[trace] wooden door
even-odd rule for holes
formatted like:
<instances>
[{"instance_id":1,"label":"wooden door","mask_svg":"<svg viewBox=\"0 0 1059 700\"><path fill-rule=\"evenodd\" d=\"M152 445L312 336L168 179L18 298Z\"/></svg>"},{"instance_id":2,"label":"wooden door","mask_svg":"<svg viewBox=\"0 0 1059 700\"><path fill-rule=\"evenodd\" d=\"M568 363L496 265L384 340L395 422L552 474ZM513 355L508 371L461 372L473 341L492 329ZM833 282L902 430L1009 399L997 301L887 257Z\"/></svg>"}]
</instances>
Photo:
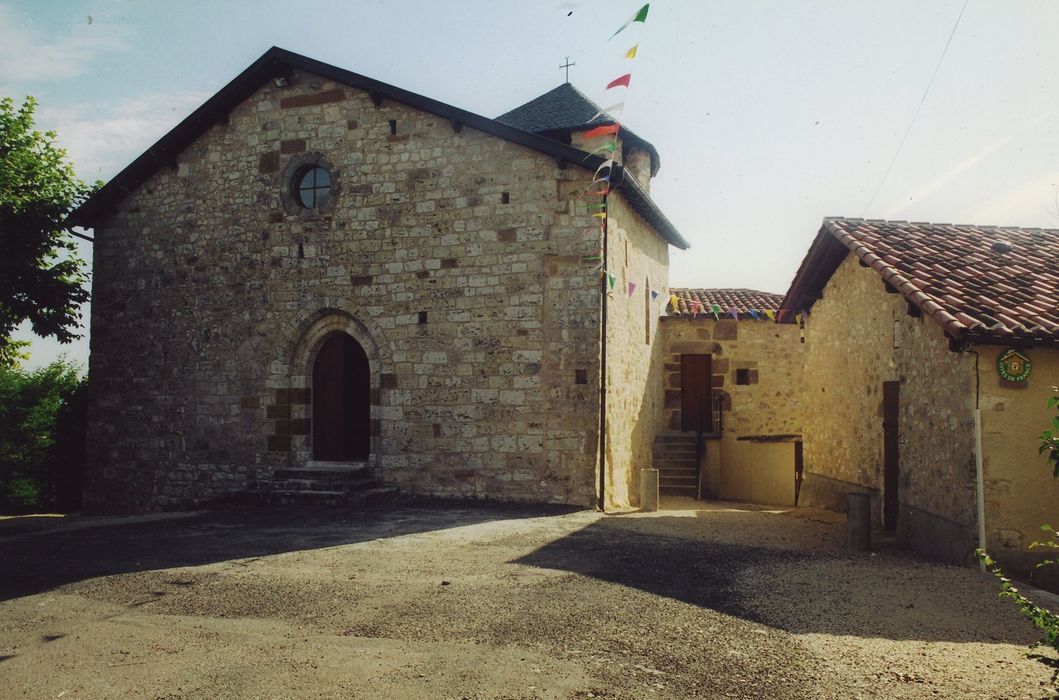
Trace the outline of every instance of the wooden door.
<instances>
[{"instance_id":1,"label":"wooden door","mask_svg":"<svg viewBox=\"0 0 1059 700\"><path fill-rule=\"evenodd\" d=\"M900 384L896 381L883 382L883 418L884 440L883 528L890 531L896 530L899 510L899 390Z\"/></svg>"},{"instance_id":2,"label":"wooden door","mask_svg":"<svg viewBox=\"0 0 1059 700\"><path fill-rule=\"evenodd\" d=\"M697 431L700 412L705 411L703 418L706 431L710 431L712 427L711 405L712 369L711 354L681 354L681 431Z\"/></svg>"},{"instance_id":3,"label":"wooden door","mask_svg":"<svg viewBox=\"0 0 1059 700\"><path fill-rule=\"evenodd\" d=\"M353 338L344 333L336 333L325 340L318 353L313 367L312 406L313 458L324 461L346 461L367 459L370 451L370 370L365 352Z\"/></svg>"}]
</instances>

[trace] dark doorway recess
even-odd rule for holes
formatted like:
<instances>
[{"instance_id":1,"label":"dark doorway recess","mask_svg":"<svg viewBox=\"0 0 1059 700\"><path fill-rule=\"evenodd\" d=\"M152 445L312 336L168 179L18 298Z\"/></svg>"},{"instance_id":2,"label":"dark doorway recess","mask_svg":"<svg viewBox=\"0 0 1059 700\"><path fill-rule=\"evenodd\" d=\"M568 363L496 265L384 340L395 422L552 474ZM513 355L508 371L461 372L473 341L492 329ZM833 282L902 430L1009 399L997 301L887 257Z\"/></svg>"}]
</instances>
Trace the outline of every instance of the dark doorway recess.
<instances>
[{"instance_id":1,"label":"dark doorway recess","mask_svg":"<svg viewBox=\"0 0 1059 700\"><path fill-rule=\"evenodd\" d=\"M367 459L370 451L370 371L367 357L362 347L350 336L344 333L336 333L325 340L318 353L313 366L312 391L313 459L325 461L346 461Z\"/></svg>"},{"instance_id":2,"label":"dark doorway recess","mask_svg":"<svg viewBox=\"0 0 1059 700\"><path fill-rule=\"evenodd\" d=\"M707 432L711 430L712 420L709 412L712 406L711 398L712 386L712 357L708 354L681 354L681 431L697 431L700 413L706 411L704 418Z\"/></svg>"},{"instance_id":3,"label":"dark doorway recess","mask_svg":"<svg viewBox=\"0 0 1059 700\"><path fill-rule=\"evenodd\" d=\"M883 409L884 455L883 523L886 530L896 531L899 512L899 477L900 473L899 462L899 395L900 383L896 381L883 382Z\"/></svg>"}]
</instances>

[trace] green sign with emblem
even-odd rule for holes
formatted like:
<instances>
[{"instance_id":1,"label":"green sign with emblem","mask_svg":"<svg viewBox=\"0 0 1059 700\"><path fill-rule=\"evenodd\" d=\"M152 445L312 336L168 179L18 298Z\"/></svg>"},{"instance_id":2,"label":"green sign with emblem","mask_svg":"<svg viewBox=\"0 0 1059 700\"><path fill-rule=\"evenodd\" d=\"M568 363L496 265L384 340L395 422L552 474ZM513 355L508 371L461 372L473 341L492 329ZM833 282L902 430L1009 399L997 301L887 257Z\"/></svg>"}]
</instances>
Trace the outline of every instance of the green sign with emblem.
<instances>
[{"instance_id":1,"label":"green sign with emblem","mask_svg":"<svg viewBox=\"0 0 1059 700\"><path fill-rule=\"evenodd\" d=\"M1019 350L1012 348L1001 353L997 361L998 371L1000 375L1004 380L1012 382L1020 382L1024 381L1029 377L1031 370L1031 362L1028 356Z\"/></svg>"}]
</instances>

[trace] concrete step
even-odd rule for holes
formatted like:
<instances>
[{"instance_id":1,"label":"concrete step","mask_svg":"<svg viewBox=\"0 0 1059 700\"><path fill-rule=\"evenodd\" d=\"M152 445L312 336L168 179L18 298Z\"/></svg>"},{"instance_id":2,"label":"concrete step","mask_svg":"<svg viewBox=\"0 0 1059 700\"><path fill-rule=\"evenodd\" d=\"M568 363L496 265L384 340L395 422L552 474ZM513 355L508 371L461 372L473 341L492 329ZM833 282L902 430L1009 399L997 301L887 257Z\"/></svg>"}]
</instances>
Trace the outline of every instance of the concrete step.
<instances>
[{"instance_id":1,"label":"concrete step","mask_svg":"<svg viewBox=\"0 0 1059 700\"><path fill-rule=\"evenodd\" d=\"M655 444L682 444L689 443L694 445L696 435L693 431L688 433L660 433L655 436Z\"/></svg>"},{"instance_id":2,"label":"concrete step","mask_svg":"<svg viewBox=\"0 0 1059 700\"><path fill-rule=\"evenodd\" d=\"M286 468L277 470L274 474L274 479L310 479L333 480L346 480L356 478L369 473L365 463L334 463L310 462L304 467Z\"/></svg>"},{"instance_id":3,"label":"concrete step","mask_svg":"<svg viewBox=\"0 0 1059 700\"><path fill-rule=\"evenodd\" d=\"M661 479L662 478L671 477L697 477L699 470L694 468L673 468L669 469L659 469Z\"/></svg>"},{"instance_id":4,"label":"concrete step","mask_svg":"<svg viewBox=\"0 0 1059 700\"><path fill-rule=\"evenodd\" d=\"M280 478L260 482L261 485L269 489L277 491L312 490L337 490L346 491L361 490L379 485L378 481L363 473L354 478L344 479L296 478Z\"/></svg>"},{"instance_id":5,"label":"concrete step","mask_svg":"<svg viewBox=\"0 0 1059 700\"><path fill-rule=\"evenodd\" d=\"M296 505L326 505L331 506L354 505L372 505L393 500L398 496L398 490L393 487L385 487L382 486L355 492L332 490L279 490L262 492L262 501L271 504Z\"/></svg>"},{"instance_id":6,"label":"concrete step","mask_svg":"<svg viewBox=\"0 0 1059 700\"><path fill-rule=\"evenodd\" d=\"M661 495L673 495L697 497L697 487L693 485L687 486L667 486L659 485L659 491Z\"/></svg>"},{"instance_id":7,"label":"concrete step","mask_svg":"<svg viewBox=\"0 0 1059 700\"><path fill-rule=\"evenodd\" d=\"M695 468L698 464L694 458L669 458L656 456L652 461L653 467L657 469L672 468Z\"/></svg>"}]
</instances>

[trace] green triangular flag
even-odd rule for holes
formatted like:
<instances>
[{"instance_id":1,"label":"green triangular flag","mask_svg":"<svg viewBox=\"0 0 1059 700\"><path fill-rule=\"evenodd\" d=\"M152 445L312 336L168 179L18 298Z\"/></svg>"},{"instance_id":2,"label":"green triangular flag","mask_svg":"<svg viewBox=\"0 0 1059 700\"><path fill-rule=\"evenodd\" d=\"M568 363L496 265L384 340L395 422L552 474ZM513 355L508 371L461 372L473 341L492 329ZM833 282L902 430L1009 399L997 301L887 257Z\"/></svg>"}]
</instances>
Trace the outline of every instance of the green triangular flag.
<instances>
[{"instance_id":1,"label":"green triangular flag","mask_svg":"<svg viewBox=\"0 0 1059 700\"><path fill-rule=\"evenodd\" d=\"M625 29L632 23L637 22L645 23L649 9L649 3L647 3L628 21L625 23L610 37L611 39Z\"/></svg>"},{"instance_id":2,"label":"green triangular flag","mask_svg":"<svg viewBox=\"0 0 1059 700\"><path fill-rule=\"evenodd\" d=\"M609 286L612 290L614 287L616 282L616 278L613 274L609 273L607 273L607 275Z\"/></svg>"}]
</instances>

